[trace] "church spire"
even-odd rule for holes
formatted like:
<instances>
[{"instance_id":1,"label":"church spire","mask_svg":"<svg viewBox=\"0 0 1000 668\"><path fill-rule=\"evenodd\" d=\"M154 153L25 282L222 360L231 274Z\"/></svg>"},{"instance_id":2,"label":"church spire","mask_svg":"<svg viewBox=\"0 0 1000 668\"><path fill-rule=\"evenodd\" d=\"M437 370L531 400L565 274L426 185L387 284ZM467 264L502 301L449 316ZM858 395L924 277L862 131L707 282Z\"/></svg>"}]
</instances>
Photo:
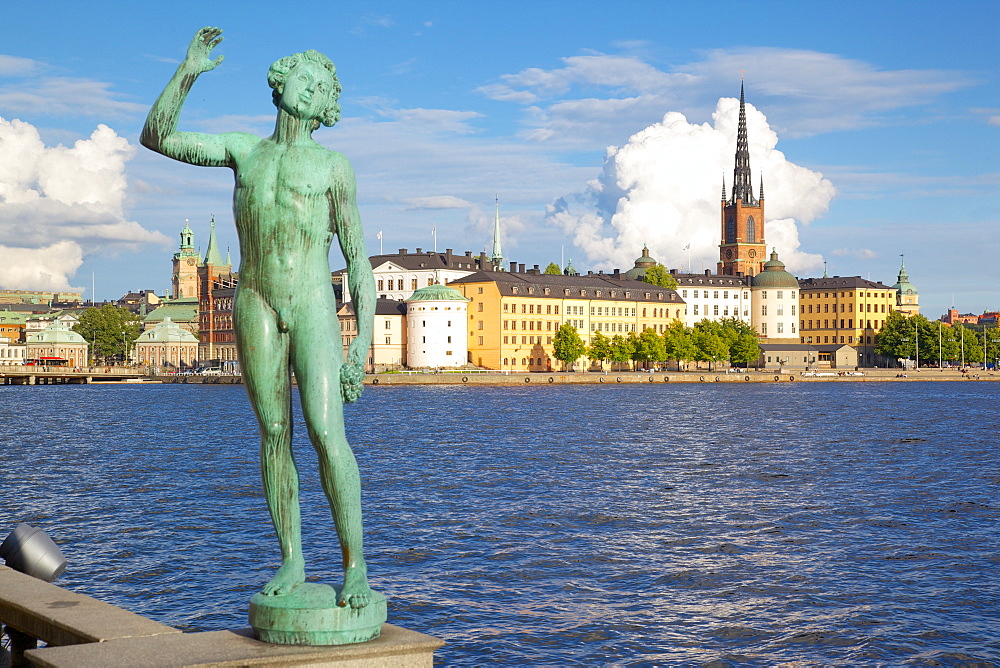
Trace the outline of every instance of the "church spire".
<instances>
[{"instance_id":1,"label":"church spire","mask_svg":"<svg viewBox=\"0 0 1000 668\"><path fill-rule=\"evenodd\" d=\"M501 247L500 222L499 213L499 204L498 195L496 195L496 208L494 228L493 249L491 259L492 263L496 266L502 266L503 258Z\"/></svg>"},{"instance_id":2,"label":"church spire","mask_svg":"<svg viewBox=\"0 0 1000 668\"><path fill-rule=\"evenodd\" d=\"M726 189L725 176L723 172L722 183L722 189L721 198L724 203L727 199L726 194Z\"/></svg>"},{"instance_id":3,"label":"church spire","mask_svg":"<svg viewBox=\"0 0 1000 668\"><path fill-rule=\"evenodd\" d=\"M224 266L218 247L215 230L215 221L213 215L211 222L210 235L205 260L205 265L220 266Z\"/></svg>"},{"instance_id":4,"label":"church spire","mask_svg":"<svg viewBox=\"0 0 1000 668\"><path fill-rule=\"evenodd\" d=\"M746 121L744 89L742 81L741 87L738 128L732 196L732 203L741 200L745 205L756 206L757 202L752 193L751 172L749 161L749 156Z\"/></svg>"}]
</instances>

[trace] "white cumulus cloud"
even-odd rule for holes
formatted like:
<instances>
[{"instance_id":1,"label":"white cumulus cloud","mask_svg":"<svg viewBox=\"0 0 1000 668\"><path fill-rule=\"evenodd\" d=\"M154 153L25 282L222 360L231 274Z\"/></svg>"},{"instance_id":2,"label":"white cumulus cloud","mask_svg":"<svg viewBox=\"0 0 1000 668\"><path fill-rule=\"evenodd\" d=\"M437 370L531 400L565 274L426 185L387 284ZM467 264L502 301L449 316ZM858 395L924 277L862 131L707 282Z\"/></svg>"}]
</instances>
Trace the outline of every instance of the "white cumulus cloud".
<instances>
[{"instance_id":1,"label":"white cumulus cloud","mask_svg":"<svg viewBox=\"0 0 1000 668\"><path fill-rule=\"evenodd\" d=\"M731 190L739 104L735 98L719 99L711 124L692 124L680 113L668 112L663 120L633 135L625 145L608 149L602 174L583 191L560 199L548 207L548 221L560 227L599 269L630 268L645 243L655 258L668 267L697 271L716 268L721 230L720 198L723 177ZM746 108L751 167L756 191L762 174L765 188L765 240L776 249L790 271L804 276L822 267L822 256L800 250L799 227L825 212L834 194L834 186L819 173L791 163L776 147L778 138L763 114L748 104Z\"/></svg>"},{"instance_id":2,"label":"white cumulus cloud","mask_svg":"<svg viewBox=\"0 0 1000 668\"><path fill-rule=\"evenodd\" d=\"M168 244L169 240L160 233L146 230L136 222L125 219L123 205L126 189L125 163L133 155L133 146L107 126L99 125L88 139L79 140L71 147L45 147L35 126L25 122L0 118L0 244L3 248L4 269L0 276L0 286L5 288L66 290L85 253L115 251L148 243Z\"/></svg>"}]
</instances>

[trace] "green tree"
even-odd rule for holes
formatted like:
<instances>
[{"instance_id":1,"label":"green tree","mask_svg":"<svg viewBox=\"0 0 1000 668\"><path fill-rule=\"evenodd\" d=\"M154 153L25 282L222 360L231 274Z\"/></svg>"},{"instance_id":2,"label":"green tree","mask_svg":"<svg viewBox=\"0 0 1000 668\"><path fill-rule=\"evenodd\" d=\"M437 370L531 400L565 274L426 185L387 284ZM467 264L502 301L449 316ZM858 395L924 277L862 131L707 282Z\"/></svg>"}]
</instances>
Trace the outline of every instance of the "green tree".
<instances>
[{"instance_id":1,"label":"green tree","mask_svg":"<svg viewBox=\"0 0 1000 668\"><path fill-rule=\"evenodd\" d=\"M709 370L713 369L712 363L716 363L728 359L729 355L729 347L726 339L712 327L708 327L699 329L697 324L692 338L697 349L696 360L709 362Z\"/></svg>"},{"instance_id":2,"label":"green tree","mask_svg":"<svg viewBox=\"0 0 1000 668\"><path fill-rule=\"evenodd\" d=\"M558 265L553 262L550 262L544 271L544 274L549 275L562 275L562 271Z\"/></svg>"},{"instance_id":3,"label":"green tree","mask_svg":"<svg viewBox=\"0 0 1000 668\"><path fill-rule=\"evenodd\" d=\"M680 362L694 360L697 356L697 347L694 343L692 330L676 319L663 333L665 348L665 357L669 360L676 360L680 368Z\"/></svg>"},{"instance_id":4,"label":"green tree","mask_svg":"<svg viewBox=\"0 0 1000 668\"><path fill-rule=\"evenodd\" d=\"M669 289L676 289L678 285L677 281L665 266L660 263L646 270L642 280L647 283L656 286Z\"/></svg>"},{"instance_id":5,"label":"green tree","mask_svg":"<svg viewBox=\"0 0 1000 668\"><path fill-rule=\"evenodd\" d=\"M601 332L595 332L591 340L591 344L588 349L587 354L590 359L599 361L603 363L609 359L611 355L611 340Z\"/></svg>"},{"instance_id":6,"label":"green tree","mask_svg":"<svg viewBox=\"0 0 1000 668\"><path fill-rule=\"evenodd\" d=\"M954 332L953 336L958 347L959 361L964 361L966 364L983 360L982 336L977 332L961 324L957 324L953 328Z\"/></svg>"},{"instance_id":7,"label":"green tree","mask_svg":"<svg viewBox=\"0 0 1000 668\"><path fill-rule=\"evenodd\" d=\"M624 364L630 360L633 352L631 342L620 334L615 334L611 340L611 344L610 359L613 364Z\"/></svg>"},{"instance_id":8,"label":"green tree","mask_svg":"<svg viewBox=\"0 0 1000 668\"><path fill-rule=\"evenodd\" d=\"M650 363L666 361L666 348L664 340L654 329L646 327L639 335L636 342L636 353L635 358L644 364L646 369Z\"/></svg>"},{"instance_id":9,"label":"green tree","mask_svg":"<svg viewBox=\"0 0 1000 668\"><path fill-rule=\"evenodd\" d=\"M573 364L586 353L586 347L576 328L568 323L564 323L558 330L553 338L553 353L556 358L564 364L564 368Z\"/></svg>"},{"instance_id":10,"label":"green tree","mask_svg":"<svg viewBox=\"0 0 1000 668\"><path fill-rule=\"evenodd\" d=\"M138 317L127 309L110 304L106 304L101 307L90 308L82 311L79 322L72 328L90 344L90 352L91 358L105 361L114 356L120 356L124 359L127 351L133 350L133 343L140 333L140 323Z\"/></svg>"},{"instance_id":11,"label":"green tree","mask_svg":"<svg viewBox=\"0 0 1000 668\"><path fill-rule=\"evenodd\" d=\"M760 355L759 338L756 332L751 325L734 317L720 321L723 333L729 346L729 362L735 366L746 367L758 360Z\"/></svg>"}]
</instances>

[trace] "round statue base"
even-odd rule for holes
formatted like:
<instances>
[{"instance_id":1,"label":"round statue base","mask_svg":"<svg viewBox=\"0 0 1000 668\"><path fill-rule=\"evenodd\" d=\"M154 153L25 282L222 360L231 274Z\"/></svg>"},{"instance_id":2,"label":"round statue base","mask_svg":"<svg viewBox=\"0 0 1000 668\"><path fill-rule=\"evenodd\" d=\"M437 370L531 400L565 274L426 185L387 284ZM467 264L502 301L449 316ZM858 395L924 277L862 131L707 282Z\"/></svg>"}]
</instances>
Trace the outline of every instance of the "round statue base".
<instances>
[{"instance_id":1,"label":"round statue base","mask_svg":"<svg viewBox=\"0 0 1000 668\"><path fill-rule=\"evenodd\" d=\"M298 586L289 594L276 596L259 593L253 596L250 603L249 622L259 640L269 643L293 645L337 645L364 642L379 637L382 625L387 619L386 597L373 591L368 605L359 609L337 606L337 597L341 588L317 583L305 583Z\"/></svg>"}]
</instances>

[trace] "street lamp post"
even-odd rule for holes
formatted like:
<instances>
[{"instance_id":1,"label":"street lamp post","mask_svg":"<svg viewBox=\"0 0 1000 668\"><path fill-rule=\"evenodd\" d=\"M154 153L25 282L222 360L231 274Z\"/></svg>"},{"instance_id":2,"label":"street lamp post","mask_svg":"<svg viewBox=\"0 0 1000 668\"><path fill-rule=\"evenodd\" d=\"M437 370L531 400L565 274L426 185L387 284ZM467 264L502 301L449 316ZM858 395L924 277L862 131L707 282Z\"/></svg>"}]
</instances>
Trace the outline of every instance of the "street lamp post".
<instances>
[{"instance_id":1,"label":"street lamp post","mask_svg":"<svg viewBox=\"0 0 1000 668\"><path fill-rule=\"evenodd\" d=\"M914 318L915 336L915 370L919 372L919 330L917 321Z\"/></svg>"}]
</instances>

